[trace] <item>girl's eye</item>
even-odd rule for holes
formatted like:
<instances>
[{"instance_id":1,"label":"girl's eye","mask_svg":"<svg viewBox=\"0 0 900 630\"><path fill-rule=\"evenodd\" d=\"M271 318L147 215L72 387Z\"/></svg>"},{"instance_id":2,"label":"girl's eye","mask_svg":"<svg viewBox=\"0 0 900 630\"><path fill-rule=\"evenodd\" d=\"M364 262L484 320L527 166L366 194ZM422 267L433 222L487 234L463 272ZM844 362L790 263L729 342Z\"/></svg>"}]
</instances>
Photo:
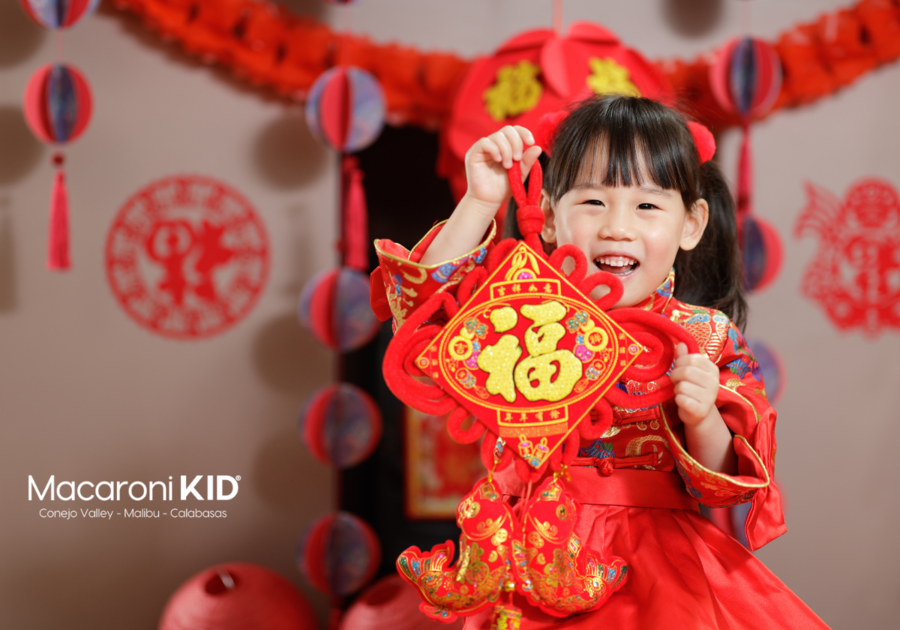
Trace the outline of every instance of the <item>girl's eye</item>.
<instances>
[{"instance_id":1,"label":"girl's eye","mask_svg":"<svg viewBox=\"0 0 900 630\"><path fill-rule=\"evenodd\" d=\"M659 207L655 205L650 203L642 203L638 205L638 209L645 210L657 209Z\"/></svg>"},{"instance_id":2,"label":"girl's eye","mask_svg":"<svg viewBox=\"0 0 900 630\"><path fill-rule=\"evenodd\" d=\"M603 206L604 205L602 201L597 199L590 199L583 202L586 204L599 206Z\"/></svg>"}]
</instances>

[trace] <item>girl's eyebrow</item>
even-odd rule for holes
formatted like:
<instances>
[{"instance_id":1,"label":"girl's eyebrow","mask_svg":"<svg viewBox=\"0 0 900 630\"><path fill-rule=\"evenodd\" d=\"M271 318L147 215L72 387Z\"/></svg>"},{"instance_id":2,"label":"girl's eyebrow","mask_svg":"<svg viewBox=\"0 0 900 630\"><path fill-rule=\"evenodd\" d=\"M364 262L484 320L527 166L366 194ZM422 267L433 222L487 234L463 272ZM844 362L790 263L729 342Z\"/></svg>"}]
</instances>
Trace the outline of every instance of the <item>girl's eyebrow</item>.
<instances>
[{"instance_id":1,"label":"girl's eyebrow","mask_svg":"<svg viewBox=\"0 0 900 630\"><path fill-rule=\"evenodd\" d=\"M651 194L668 198L672 196L672 191L667 190L652 186L643 185L638 188L643 192Z\"/></svg>"},{"instance_id":2,"label":"girl's eyebrow","mask_svg":"<svg viewBox=\"0 0 900 630\"><path fill-rule=\"evenodd\" d=\"M672 191L667 190L654 186L645 184L638 187L639 191L646 193L667 198L672 197ZM594 189L599 190L606 190L608 187L598 182L592 181L588 181L574 185L572 190Z\"/></svg>"}]
</instances>

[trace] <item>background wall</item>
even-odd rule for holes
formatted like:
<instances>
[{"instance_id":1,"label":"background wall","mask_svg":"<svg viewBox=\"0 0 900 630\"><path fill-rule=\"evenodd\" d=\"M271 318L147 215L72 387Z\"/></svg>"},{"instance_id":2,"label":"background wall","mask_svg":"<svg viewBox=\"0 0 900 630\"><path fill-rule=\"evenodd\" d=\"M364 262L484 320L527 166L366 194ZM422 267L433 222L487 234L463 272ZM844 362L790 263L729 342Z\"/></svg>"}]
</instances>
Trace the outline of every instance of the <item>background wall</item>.
<instances>
[{"instance_id":1,"label":"background wall","mask_svg":"<svg viewBox=\"0 0 900 630\"><path fill-rule=\"evenodd\" d=\"M335 156L312 141L297 109L194 61L107 6L65 35L65 56L84 71L93 85L97 105L92 127L68 152L74 268L62 276L44 271L46 208L52 174L49 151L33 140L21 120L20 95L31 72L54 59L54 38L26 20L14 0L0 0L0 496L3 534L0 561L0 627L24 630L62 627L74 629L154 629L166 598L189 575L218 561L247 560L262 563L295 580L324 615L325 599L305 587L293 567L294 548L304 525L333 506L332 472L312 460L294 436L294 419L303 399L333 375L333 357L295 325L294 307L299 290L311 275L334 264ZM785 267L773 287L752 298L749 336L775 345L785 362L788 387L779 406L779 478L786 495L789 532L757 555L832 627L887 628L900 612L899 546L893 533L900 511L891 451L900 436L897 413L900 339L894 330L872 339L859 332L838 333L817 305L799 295L803 273L815 250L814 239L794 240L792 226L805 203L804 181L821 184L841 198L854 179L878 175L900 185L896 104L900 100L900 66L873 71L844 92L802 109L779 113L754 127L757 212L777 227L786 243ZM249 317L223 335L195 343L165 340L138 327L118 308L107 286L102 259L106 235L117 210L137 189L160 177L180 173L206 174L223 180L242 192L259 210L271 238L272 266L268 288ZM457 0L452 3L415 0L364 0L344 13L315 0L292 0L288 7L374 38L472 56L489 52L513 33L552 22L550 0ZM38 517L39 506L27 501L27 479L154 480L184 474L242 475L241 490L222 521L51 521ZM602 23L651 58L688 57L717 48L742 27L738 0L645 0L623 3L566 0L565 21L585 19ZM836 0L754 1L753 33L770 38L796 23L848 4ZM727 174L735 173L738 136L724 135L719 155Z\"/></svg>"}]
</instances>

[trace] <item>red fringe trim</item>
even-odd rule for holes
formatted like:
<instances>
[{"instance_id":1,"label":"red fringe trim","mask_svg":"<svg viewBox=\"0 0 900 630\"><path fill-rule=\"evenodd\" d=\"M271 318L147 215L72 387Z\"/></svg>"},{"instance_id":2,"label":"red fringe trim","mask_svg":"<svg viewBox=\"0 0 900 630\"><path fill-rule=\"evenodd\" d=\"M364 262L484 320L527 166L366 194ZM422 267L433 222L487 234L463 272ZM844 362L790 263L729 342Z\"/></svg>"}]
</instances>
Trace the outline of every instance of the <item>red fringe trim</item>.
<instances>
[{"instance_id":1,"label":"red fringe trim","mask_svg":"<svg viewBox=\"0 0 900 630\"><path fill-rule=\"evenodd\" d=\"M395 44L377 44L363 36L339 35L312 18L295 16L279 5L253 0L112 0L119 9L132 12L167 39L177 40L187 52L211 64L220 64L254 85L269 88L284 96L302 101L315 78L335 64L351 64L367 70L378 78L386 94L390 125L410 124L437 129L448 119L455 92L470 62L453 54L427 53ZM879 65L895 61L900 55L900 0L862 0L850 8L822 15L814 22L799 25L783 33L772 43L779 56L784 70L783 88L772 110L811 103L842 88ZM675 59L656 62L685 106L703 124L716 130L739 124L736 116L720 108L710 91L708 74L712 56L707 54L688 61Z\"/></svg>"}]
</instances>

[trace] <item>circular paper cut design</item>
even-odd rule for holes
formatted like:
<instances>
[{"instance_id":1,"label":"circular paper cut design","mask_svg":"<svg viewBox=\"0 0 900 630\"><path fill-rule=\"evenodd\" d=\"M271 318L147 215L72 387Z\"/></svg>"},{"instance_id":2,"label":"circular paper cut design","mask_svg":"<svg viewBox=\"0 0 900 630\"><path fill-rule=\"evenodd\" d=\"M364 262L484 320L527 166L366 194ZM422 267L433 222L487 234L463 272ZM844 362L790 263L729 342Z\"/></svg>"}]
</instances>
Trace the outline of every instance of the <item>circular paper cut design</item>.
<instances>
[{"instance_id":1,"label":"circular paper cut design","mask_svg":"<svg viewBox=\"0 0 900 630\"><path fill-rule=\"evenodd\" d=\"M270 266L268 238L262 222L249 202L234 189L212 178L200 176L175 176L153 182L133 195L118 212L107 238L105 261L107 276L113 294L128 315L142 326L162 336L180 339L194 339L210 337L223 332L245 317L256 303L267 281Z\"/></svg>"},{"instance_id":2,"label":"circular paper cut design","mask_svg":"<svg viewBox=\"0 0 900 630\"><path fill-rule=\"evenodd\" d=\"M70 64L49 64L37 70L29 80L26 86L23 102L23 108L26 121L33 134L43 142L63 144L73 141L84 132L88 125L92 114L92 98L89 84L80 71Z\"/></svg>"},{"instance_id":3,"label":"circular paper cut design","mask_svg":"<svg viewBox=\"0 0 900 630\"><path fill-rule=\"evenodd\" d=\"M334 148L344 152L354 152L369 146L380 134L384 124L385 114L385 98L379 82L368 72L355 67L337 66L322 74L311 87L305 109L307 124L314 135Z\"/></svg>"},{"instance_id":4,"label":"circular paper cut design","mask_svg":"<svg viewBox=\"0 0 900 630\"><path fill-rule=\"evenodd\" d=\"M302 291L298 306L298 316L301 324L314 334L321 343L329 348L343 352L348 352L366 345L378 332L380 325L371 308L370 299L370 282L367 275L349 267L321 272L308 282Z\"/></svg>"},{"instance_id":5,"label":"circular paper cut design","mask_svg":"<svg viewBox=\"0 0 900 630\"><path fill-rule=\"evenodd\" d=\"M377 537L369 525L357 517L347 512L336 512L321 517L312 523L304 534L299 546L297 557L298 568L313 587L331 596L345 596L356 592L373 578L380 562L380 545Z\"/></svg>"},{"instance_id":6,"label":"circular paper cut design","mask_svg":"<svg viewBox=\"0 0 900 630\"><path fill-rule=\"evenodd\" d=\"M366 392L355 386L345 383L338 383L321 388L307 401L300 413L298 428L301 437L308 450L319 460L326 464L333 465L340 469L351 467L363 461L371 455L380 440L382 429L382 420L379 408Z\"/></svg>"},{"instance_id":7,"label":"circular paper cut design","mask_svg":"<svg viewBox=\"0 0 900 630\"><path fill-rule=\"evenodd\" d=\"M299 591L286 578L264 567L249 563L227 563L208 568L191 577L170 597L160 619L159 630L210 630L214 628L262 628L274 630L317 630L318 623L310 605Z\"/></svg>"}]
</instances>

